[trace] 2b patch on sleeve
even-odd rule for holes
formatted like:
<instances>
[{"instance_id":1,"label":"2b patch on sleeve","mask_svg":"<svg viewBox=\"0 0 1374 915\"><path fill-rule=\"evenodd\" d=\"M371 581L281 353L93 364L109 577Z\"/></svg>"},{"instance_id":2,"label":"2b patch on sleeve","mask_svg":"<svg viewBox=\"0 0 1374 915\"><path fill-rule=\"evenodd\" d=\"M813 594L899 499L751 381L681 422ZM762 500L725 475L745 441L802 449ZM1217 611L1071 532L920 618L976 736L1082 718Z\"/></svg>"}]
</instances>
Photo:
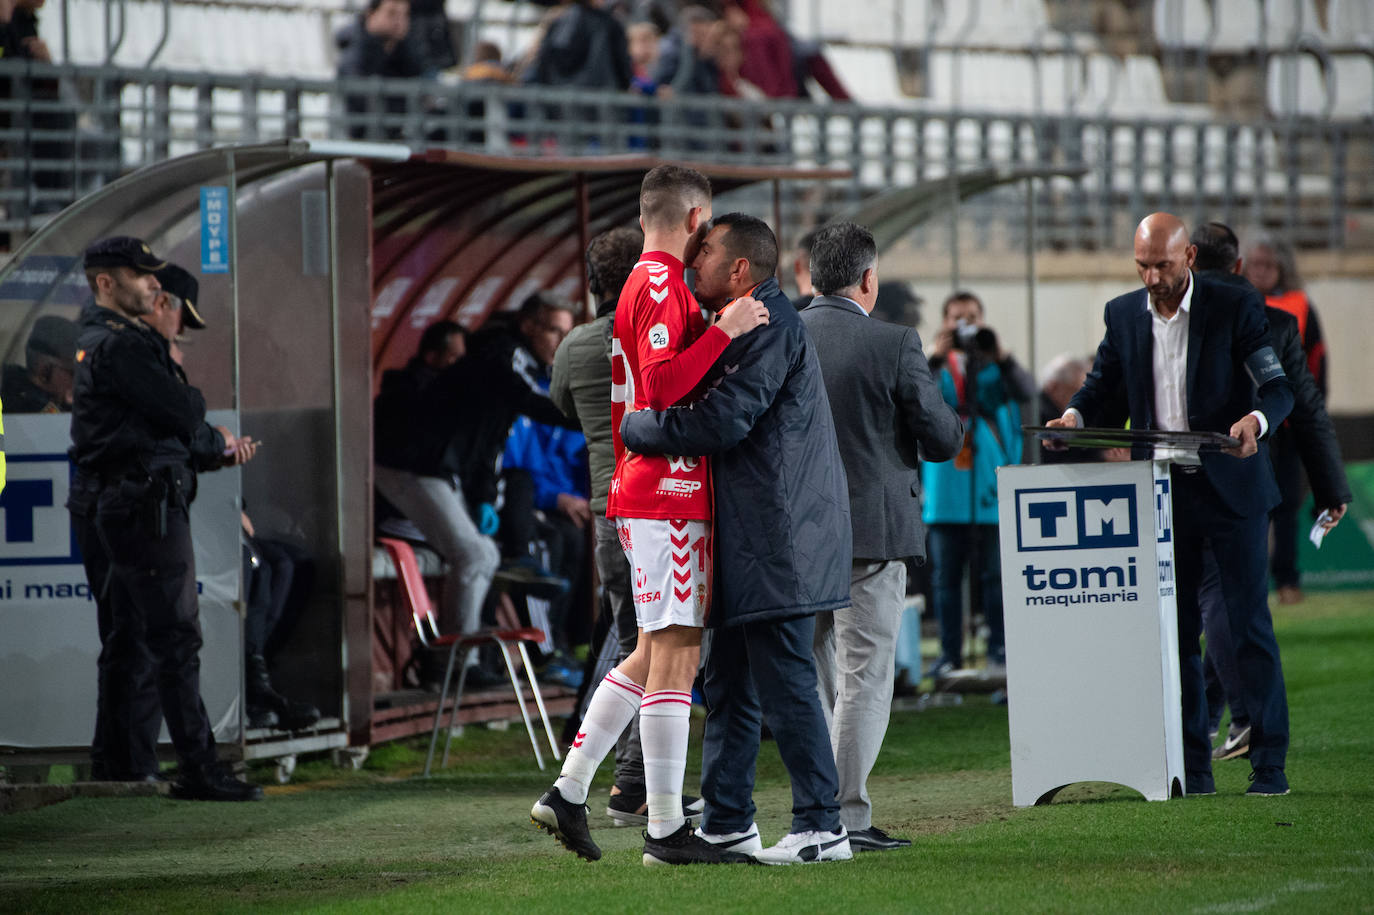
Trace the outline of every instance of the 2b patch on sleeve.
<instances>
[{"instance_id":1,"label":"2b patch on sleeve","mask_svg":"<svg viewBox=\"0 0 1374 915\"><path fill-rule=\"evenodd\" d=\"M663 323L658 323L651 327L648 332L648 341L651 348L655 350L661 350L665 348L669 345L670 337L667 326Z\"/></svg>"}]
</instances>

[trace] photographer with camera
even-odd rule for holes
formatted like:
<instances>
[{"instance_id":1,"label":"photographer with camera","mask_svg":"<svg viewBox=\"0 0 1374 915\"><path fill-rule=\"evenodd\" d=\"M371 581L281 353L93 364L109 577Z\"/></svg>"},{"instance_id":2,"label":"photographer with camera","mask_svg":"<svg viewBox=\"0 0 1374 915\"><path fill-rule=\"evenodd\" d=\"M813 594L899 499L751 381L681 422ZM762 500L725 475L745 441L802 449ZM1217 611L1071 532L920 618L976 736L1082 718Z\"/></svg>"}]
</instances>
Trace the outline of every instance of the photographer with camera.
<instances>
[{"instance_id":1,"label":"photographer with camera","mask_svg":"<svg viewBox=\"0 0 1374 915\"><path fill-rule=\"evenodd\" d=\"M987 657L990 670L999 671L1005 659L998 537L996 468L1022 459L1021 406L1035 395L1034 380L1001 345L995 332L985 324L982 301L970 291L956 291L943 302L943 322L928 360L946 402L957 410L966 431L962 449L952 461L923 463L924 521L929 530L928 547L932 566L933 604L940 627L941 654L929 671L937 686L952 671L963 666L962 580L965 568L970 569L970 613L980 610L989 629Z\"/></svg>"}]
</instances>

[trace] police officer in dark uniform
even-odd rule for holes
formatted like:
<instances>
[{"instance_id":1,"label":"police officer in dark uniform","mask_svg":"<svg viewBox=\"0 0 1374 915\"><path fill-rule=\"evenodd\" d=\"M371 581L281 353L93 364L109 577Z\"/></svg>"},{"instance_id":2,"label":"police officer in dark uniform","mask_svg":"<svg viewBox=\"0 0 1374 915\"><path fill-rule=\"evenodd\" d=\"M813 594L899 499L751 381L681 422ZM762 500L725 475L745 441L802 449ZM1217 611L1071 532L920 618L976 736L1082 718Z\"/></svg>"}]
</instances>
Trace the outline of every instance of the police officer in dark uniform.
<instances>
[{"instance_id":1,"label":"police officer in dark uniform","mask_svg":"<svg viewBox=\"0 0 1374 915\"><path fill-rule=\"evenodd\" d=\"M238 780L217 761L211 725L199 694L199 650L202 645L188 509L195 493L196 473L250 460L256 445L205 423L206 401L172 359L167 339L148 326L160 287L154 273L165 266L142 241L125 236L99 240L86 250L84 267L96 301L80 315L70 455L77 467L68 504L91 590L98 595L98 618L101 641L97 727L92 749L93 777L114 780L159 780L155 745L161 718L165 718L180 763L173 796L207 800L254 800L262 797L261 788Z\"/></svg>"}]
</instances>

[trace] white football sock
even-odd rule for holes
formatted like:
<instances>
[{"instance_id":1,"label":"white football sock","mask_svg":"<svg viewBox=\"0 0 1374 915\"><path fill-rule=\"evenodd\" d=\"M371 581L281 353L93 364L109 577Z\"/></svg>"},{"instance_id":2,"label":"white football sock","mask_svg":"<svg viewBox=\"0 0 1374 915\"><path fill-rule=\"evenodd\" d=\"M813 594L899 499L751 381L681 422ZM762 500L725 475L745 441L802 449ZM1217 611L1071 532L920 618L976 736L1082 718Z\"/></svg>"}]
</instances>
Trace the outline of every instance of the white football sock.
<instances>
[{"instance_id":1,"label":"white football sock","mask_svg":"<svg viewBox=\"0 0 1374 915\"><path fill-rule=\"evenodd\" d=\"M686 692L662 690L645 694L640 709L640 731L643 754L648 810L648 832L652 838L663 838L673 833L685 823L681 802L681 794L687 751L691 694Z\"/></svg>"},{"instance_id":2,"label":"white football sock","mask_svg":"<svg viewBox=\"0 0 1374 915\"><path fill-rule=\"evenodd\" d=\"M565 800L575 804L584 804L594 775L601 762L612 748L639 709L643 689L614 667L596 688L578 734L566 756L560 774L555 784Z\"/></svg>"}]
</instances>

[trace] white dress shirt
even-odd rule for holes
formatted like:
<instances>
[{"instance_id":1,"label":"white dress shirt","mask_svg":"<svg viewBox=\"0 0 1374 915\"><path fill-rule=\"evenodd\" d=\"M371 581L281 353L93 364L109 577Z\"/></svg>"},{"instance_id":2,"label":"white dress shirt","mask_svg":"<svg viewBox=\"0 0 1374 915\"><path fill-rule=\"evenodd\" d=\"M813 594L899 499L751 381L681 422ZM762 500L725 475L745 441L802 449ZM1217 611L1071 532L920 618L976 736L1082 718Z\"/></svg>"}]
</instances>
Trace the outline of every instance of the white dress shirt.
<instances>
[{"instance_id":1,"label":"white dress shirt","mask_svg":"<svg viewBox=\"0 0 1374 915\"><path fill-rule=\"evenodd\" d=\"M1186 389L1189 327L1194 282L1190 271L1187 287L1177 310L1171 318L1164 318L1146 294L1146 306L1151 315L1153 388L1156 426L1162 430L1175 431L1190 431L1186 399ZM1201 464L1197 450L1156 446L1154 458L1180 464Z\"/></svg>"}]
</instances>

